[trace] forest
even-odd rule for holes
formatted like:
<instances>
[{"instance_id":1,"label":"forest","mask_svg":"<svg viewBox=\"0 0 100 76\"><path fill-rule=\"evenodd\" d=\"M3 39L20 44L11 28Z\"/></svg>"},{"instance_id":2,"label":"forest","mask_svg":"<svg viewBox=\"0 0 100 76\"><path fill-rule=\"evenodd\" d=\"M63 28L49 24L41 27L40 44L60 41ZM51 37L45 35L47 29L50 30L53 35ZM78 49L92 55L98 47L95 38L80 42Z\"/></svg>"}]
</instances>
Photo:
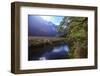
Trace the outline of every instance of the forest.
<instances>
[{"instance_id":1,"label":"forest","mask_svg":"<svg viewBox=\"0 0 100 76\"><path fill-rule=\"evenodd\" d=\"M86 17L64 17L60 24L57 28L58 32L63 33L65 33L60 37L65 37L68 44L69 44L70 50L68 56L69 54L69 58L87 58L87 53L88 55L87 49L88 43L87 45L88 38L88 34L87 36L88 32L88 23L87 25L88 21L88 18Z\"/></svg>"}]
</instances>

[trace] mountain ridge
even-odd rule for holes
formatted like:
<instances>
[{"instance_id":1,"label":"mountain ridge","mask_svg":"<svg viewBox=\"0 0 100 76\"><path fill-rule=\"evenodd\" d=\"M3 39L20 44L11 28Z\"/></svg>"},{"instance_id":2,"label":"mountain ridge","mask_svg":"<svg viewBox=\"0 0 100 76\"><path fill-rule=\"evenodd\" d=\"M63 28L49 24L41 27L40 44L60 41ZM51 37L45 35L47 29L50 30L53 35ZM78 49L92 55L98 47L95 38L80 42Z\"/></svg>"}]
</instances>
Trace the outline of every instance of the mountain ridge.
<instances>
[{"instance_id":1,"label":"mountain ridge","mask_svg":"<svg viewBox=\"0 0 100 76\"><path fill-rule=\"evenodd\" d=\"M53 37L58 36L58 31L57 33L56 25L53 23L49 21L47 21L43 19L39 16L35 16L29 15L28 18L28 36L48 36Z\"/></svg>"}]
</instances>

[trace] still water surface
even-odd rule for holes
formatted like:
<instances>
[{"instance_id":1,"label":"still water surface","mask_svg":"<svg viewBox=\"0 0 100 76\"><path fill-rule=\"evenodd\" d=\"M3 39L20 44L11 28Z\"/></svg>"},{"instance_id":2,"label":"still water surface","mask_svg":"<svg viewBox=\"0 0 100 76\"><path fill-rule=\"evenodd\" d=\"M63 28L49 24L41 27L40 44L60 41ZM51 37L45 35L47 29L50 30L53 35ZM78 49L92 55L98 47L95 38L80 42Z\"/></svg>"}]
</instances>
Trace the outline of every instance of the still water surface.
<instances>
[{"instance_id":1,"label":"still water surface","mask_svg":"<svg viewBox=\"0 0 100 76\"><path fill-rule=\"evenodd\" d=\"M67 59L68 58L68 54L69 48L67 44L62 42L61 43L54 45L48 45L36 47L29 47L28 60L47 60L60 59Z\"/></svg>"}]
</instances>

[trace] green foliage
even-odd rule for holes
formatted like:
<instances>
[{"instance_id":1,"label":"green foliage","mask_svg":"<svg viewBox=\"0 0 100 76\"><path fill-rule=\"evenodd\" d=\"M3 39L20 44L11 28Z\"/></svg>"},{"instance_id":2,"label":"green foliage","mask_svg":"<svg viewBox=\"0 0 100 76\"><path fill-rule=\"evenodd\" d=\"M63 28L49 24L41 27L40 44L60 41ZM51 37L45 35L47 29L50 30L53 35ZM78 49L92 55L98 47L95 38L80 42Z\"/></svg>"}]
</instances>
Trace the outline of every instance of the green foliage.
<instances>
[{"instance_id":1,"label":"green foliage","mask_svg":"<svg viewBox=\"0 0 100 76\"><path fill-rule=\"evenodd\" d=\"M72 58L83 58L87 57L87 33L88 29L87 31L88 27L87 28L88 24L87 26L88 19L85 17L64 17L64 18L58 28L59 33L60 32L63 32L64 34L64 38L65 36L68 43L69 43L70 47L69 57Z\"/></svg>"},{"instance_id":2,"label":"green foliage","mask_svg":"<svg viewBox=\"0 0 100 76\"><path fill-rule=\"evenodd\" d=\"M63 33L66 37L68 26L68 21L69 17L64 17L60 24L57 28L58 32Z\"/></svg>"}]
</instances>

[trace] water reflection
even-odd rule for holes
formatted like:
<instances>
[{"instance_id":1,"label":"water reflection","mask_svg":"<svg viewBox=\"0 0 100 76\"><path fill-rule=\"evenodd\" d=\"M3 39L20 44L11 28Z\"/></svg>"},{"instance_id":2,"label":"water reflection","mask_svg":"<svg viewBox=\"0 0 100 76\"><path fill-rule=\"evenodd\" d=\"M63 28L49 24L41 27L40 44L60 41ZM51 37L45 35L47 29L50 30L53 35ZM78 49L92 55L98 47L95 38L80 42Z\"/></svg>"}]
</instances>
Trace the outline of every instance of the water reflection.
<instances>
[{"instance_id":1,"label":"water reflection","mask_svg":"<svg viewBox=\"0 0 100 76\"><path fill-rule=\"evenodd\" d=\"M68 58L68 54L69 48L67 44L62 42L63 43L61 43L54 45L49 45L43 46L39 47L41 46L37 47L29 47L29 60L47 60L60 59L67 59Z\"/></svg>"}]
</instances>

